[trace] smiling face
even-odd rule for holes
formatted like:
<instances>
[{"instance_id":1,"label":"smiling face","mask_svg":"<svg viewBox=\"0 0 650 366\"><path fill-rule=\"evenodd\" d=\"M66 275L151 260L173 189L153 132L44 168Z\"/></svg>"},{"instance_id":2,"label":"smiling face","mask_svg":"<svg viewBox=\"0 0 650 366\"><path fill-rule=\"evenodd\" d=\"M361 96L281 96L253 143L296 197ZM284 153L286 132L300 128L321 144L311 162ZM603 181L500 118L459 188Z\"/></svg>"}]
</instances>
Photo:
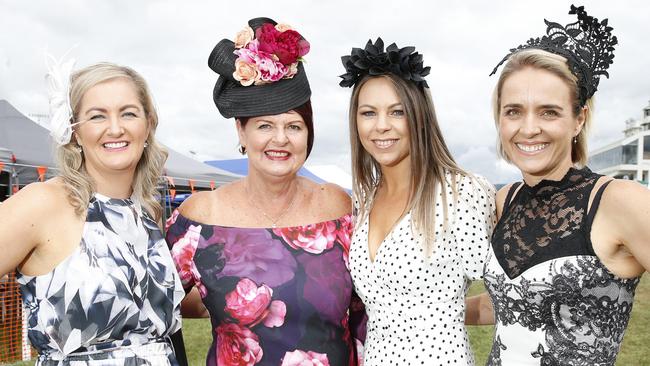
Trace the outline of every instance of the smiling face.
<instances>
[{"instance_id":1,"label":"smiling face","mask_svg":"<svg viewBox=\"0 0 650 366\"><path fill-rule=\"evenodd\" d=\"M238 119L237 124L238 133L241 146L245 147L249 162L249 173L260 173L278 177L284 177L296 174L305 162L307 156L308 134L308 129L301 115L293 111L281 114L267 116L251 117L243 127Z\"/></svg>"},{"instance_id":2,"label":"smiling face","mask_svg":"<svg viewBox=\"0 0 650 366\"><path fill-rule=\"evenodd\" d=\"M548 71L531 67L527 67L510 75L504 82L501 90L498 122L500 141L507 156L521 171L525 181L534 185L542 179L560 179L573 164L571 156L573 139L581 130L585 120L585 112L584 108L576 117L573 109L569 86L559 77Z\"/></svg>"},{"instance_id":3,"label":"smiling face","mask_svg":"<svg viewBox=\"0 0 650 366\"><path fill-rule=\"evenodd\" d=\"M366 82L362 87L359 93L356 115L356 125L360 141L364 149L383 167L392 167L402 164L409 164L410 149L409 142L409 123L404 111L404 107L391 81L384 77L376 77Z\"/></svg>"},{"instance_id":4,"label":"smiling face","mask_svg":"<svg viewBox=\"0 0 650 366\"><path fill-rule=\"evenodd\" d=\"M149 134L150 128L142 105L139 99L133 82L126 78L119 77L102 82L92 87L83 95L78 113L76 117L78 121L82 121L75 130L75 137L78 144L82 146L84 157L84 165L89 174L94 177L119 174L128 174L133 175L143 152L145 142Z\"/></svg>"}]
</instances>

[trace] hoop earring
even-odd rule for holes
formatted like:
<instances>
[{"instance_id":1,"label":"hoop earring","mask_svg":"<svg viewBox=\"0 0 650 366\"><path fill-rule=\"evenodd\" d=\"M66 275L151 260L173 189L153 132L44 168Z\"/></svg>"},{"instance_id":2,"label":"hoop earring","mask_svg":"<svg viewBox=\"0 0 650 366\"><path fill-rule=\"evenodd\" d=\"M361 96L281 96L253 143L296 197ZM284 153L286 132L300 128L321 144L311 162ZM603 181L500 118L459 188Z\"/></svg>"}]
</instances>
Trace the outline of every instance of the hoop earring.
<instances>
[{"instance_id":1,"label":"hoop earring","mask_svg":"<svg viewBox=\"0 0 650 366\"><path fill-rule=\"evenodd\" d=\"M144 148L147 148L149 146L148 142L145 141L144 144Z\"/></svg>"}]
</instances>

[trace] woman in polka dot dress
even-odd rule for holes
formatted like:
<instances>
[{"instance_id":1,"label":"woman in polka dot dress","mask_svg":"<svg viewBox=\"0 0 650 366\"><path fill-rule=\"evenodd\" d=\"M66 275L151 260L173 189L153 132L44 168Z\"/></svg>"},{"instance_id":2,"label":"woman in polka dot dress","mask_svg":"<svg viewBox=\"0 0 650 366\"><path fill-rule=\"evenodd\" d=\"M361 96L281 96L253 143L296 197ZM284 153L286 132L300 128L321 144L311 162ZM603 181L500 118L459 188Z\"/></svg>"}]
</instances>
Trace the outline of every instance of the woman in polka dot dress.
<instances>
[{"instance_id":1,"label":"woman in polka dot dress","mask_svg":"<svg viewBox=\"0 0 650 366\"><path fill-rule=\"evenodd\" d=\"M469 282L481 278L494 220L494 189L485 179L465 172L454 162L442 137L424 76L428 74L429 68L422 68L422 57L410 47L400 49L392 43L385 51L381 38L373 44L370 40L364 49L354 49L352 55L342 57L347 73L342 76L341 86L353 86L350 108L350 125L355 201L355 228L349 258L351 273L356 290L364 302L369 317L364 357L365 365L475 365L464 325L464 300Z\"/></svg>"}]
</instances>

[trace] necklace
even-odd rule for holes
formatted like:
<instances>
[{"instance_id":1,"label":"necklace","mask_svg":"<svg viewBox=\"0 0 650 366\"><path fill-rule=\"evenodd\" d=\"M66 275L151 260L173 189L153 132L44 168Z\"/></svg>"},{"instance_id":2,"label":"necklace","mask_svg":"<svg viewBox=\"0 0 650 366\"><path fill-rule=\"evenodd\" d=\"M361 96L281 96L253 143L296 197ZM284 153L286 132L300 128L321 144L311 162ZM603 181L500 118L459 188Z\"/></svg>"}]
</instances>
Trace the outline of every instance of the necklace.
<instances>
[{"instance_id":1,"label":"necklace","mask_svg":"<svg viewBox=\"0 0 650 366\"><path fill-rule=\"evenodd\" d=\"M298 194L297 193L298 189L296 187L296 191L291 200L288 206L274 219L270 216L264 212L262 208L258 206L252 198L249 191L248 183L246 181L245 190L249 203L256 209L268 220L272 223L272 228L277 228L277 224L290 210L292 208Z\"/></svg>"}]
</instances>

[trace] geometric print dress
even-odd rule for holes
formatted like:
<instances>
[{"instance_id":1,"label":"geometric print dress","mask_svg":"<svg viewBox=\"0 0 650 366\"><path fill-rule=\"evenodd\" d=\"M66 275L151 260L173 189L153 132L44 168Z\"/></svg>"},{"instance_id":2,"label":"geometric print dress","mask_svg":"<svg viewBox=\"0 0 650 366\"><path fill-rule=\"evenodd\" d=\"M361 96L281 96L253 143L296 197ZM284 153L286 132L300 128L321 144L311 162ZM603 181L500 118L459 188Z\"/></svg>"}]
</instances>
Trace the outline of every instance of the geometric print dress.
<instances>
[{"instance_id":1,"label":"geometric print dress","mask_svg":"<svg viewBox=\"0 0 650 366\"><path fill-rule=\"evenodd\" d=\"M359 350L365 337L365 314L363 306L353 292L352 281L347 267L352 221L349 214L336 219L300 226L274 228L253 228L231 227L201 223L188 219L176 211L168 221L167 239L183 285L187 291L196 286L211 317L213 343L207 352L206 365L277 366L354 366L358 364Z\"/></svg>"},{"instance_id":2,"label":"geometric print dress","mask_svg":"<svg viewBox=\"0 0 650 366\"><path fill-rule=\"evenodd\" d=\"M595 184L601 176L591 172L588 168L578 169L571 168L560 181L543 180L533 187L523 184L513 184L506 198L502 215L494 231L489 259L485 268L484 280L493 304L496 324L493 345L487 365L547 365L598 366L614 365L628 324L639 278L621 278L610 272L595 254L590 237L591 229L603 192L609 182L600 186L589 208L588 201Z\"/></svg>"},{"instance_id":3,"label":"geometric print dress","mask_svg":"<svg viewBox=\"0 0 650 366\"><path fill-rule=\"evenodd\" d=\"M17 273L17 280L20 285L28 320L28 337L39 354L37 365L47 366L178 365L168 340L169 335L180 329L180 303L184 294L169 251L159 228L141 206L130 199L112 199L96 193L90 201L81 241L77 249L47 274L32 276Z\"/></svg>"}]
</instances>

